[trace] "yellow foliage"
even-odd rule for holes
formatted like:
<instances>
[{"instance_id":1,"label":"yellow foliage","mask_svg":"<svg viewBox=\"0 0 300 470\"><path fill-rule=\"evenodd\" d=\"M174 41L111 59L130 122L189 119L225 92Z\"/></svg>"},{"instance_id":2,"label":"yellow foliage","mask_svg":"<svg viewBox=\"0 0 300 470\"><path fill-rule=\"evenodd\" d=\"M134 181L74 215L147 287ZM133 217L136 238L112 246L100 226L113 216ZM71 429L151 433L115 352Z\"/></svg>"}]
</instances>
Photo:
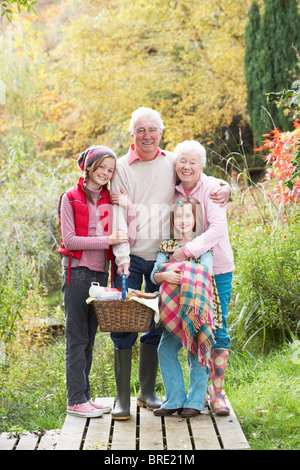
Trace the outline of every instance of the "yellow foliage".
<instances>
[{"instance_id":1,"label":"yellow foliage","mask_svg":"<svg viewBox=\"0 0 300 470\"><path fill-rule=\"evenodd\" d=\"M18 84L15 101L8 99L8 105L4 112L9 120L9 126L23 127L33 138L38 151L48 156L58 154L67 156L77 153L91 143L101 143L112 146L120 156L126 150L130 141L128 126L132 111L141 105L156 108L161 114L166 126L162 144L171 150L180 140L194 138L202 140L211 132L223 125L230 123L234 115L244 115L246 99L243 64L244 44L243 37L250 0L229 0L225 2L202 0L180 1L110 0L88 0L83 2L66 3L41 13L39 18L20 20L11 26L10 59L19 70L26 71L25 76L29 83L22 83L24 75ZM58 39L54 40L54 32L59 27ZM4 119L0 105L0 120ZM12 77L12 63L9 70Z\"/></svg>"}]
</instances>

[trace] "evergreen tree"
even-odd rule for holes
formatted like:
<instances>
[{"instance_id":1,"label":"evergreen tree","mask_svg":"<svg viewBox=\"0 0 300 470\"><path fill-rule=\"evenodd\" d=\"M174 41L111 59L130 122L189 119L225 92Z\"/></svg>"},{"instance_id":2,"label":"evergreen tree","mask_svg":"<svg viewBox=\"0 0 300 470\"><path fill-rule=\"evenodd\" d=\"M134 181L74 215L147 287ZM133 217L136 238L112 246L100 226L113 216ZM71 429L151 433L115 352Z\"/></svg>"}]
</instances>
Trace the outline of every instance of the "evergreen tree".
<instances>
[{"instance_id":1,"label":"evergreen tree","mask_svg":"<svg viewBox=\"0 0 300 470\"><path fill-rule=\"evenodd\" d=\"M260 18L257 4L253 3L249 13L249 22L247 26L245 37L246 44L245 65L245 73L248 96L248 107L255 143L259 144L263 139L262 134L270 131L275 125L284 131L290 128L290 120L283 108L267 102L265 94L269 92L277 92L285 88L290 88L297 77L297 55L295 49L300 50L300 19L297 0L264 0L264 9L262 17ZM254 95L260 93L260 98Z\"/></svg>"},{"instance_id":2,"label":"evergreen tree","mask_svg":"<svg viewBox=\"0 0 300 470\"><path fill-rule=\"evenodd\" d=\"M244 62L247 96L247 108L249 113L251 126L253 131L254 144L256 147L256 142L260 137L261 133L258 129L262 119L261 116L261 107L264 103L261 77L259 71L259 58L260 48L258 43L260 23L260 16L258 4L254 1L249 11L249 20L245 32L245 55Z\"/></svg>"}]
</instances>

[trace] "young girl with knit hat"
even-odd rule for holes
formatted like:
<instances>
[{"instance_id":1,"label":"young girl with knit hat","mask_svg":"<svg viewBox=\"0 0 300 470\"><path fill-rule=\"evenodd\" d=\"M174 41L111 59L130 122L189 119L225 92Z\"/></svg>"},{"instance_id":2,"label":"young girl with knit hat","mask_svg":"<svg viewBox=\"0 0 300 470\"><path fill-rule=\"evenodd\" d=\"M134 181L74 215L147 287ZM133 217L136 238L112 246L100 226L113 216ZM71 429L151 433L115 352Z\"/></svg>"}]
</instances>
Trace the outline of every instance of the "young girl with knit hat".
<instances>
[{"instance_id":1,"label":"young girl with knit hat","mask_svg":"<svg viewBox=\"0 0 300 470\"><path fill-rule=\"evenodd\" d=\"M98 324L92 305L88 305L86 301L89 296L89 289L92 282L97 282L103 286L107 286L109 260L113 260L111 246L116 244L129 242L131 236L125 231L120 229L111 234L112 216L112 208L108 186L114 172L116 163L116 155L110 148L103 146L92 146L81 153L78 162L79 167L84 173L84 177L80 178L77 184L61 195L58 208L60 227L62 235L61 245L58 251L62 256L63 273L62 278L62 288L65 312L66 372L67 402L67 413L78 416L87 417L98 417L112 409L92 401L90 392L89 375L92 363L93 347ZM134 226L135 215L131 203L125 194L120 198L115 197L114 202L123 206L127 211L129 228Z\"/></svg>"}]
</instances>

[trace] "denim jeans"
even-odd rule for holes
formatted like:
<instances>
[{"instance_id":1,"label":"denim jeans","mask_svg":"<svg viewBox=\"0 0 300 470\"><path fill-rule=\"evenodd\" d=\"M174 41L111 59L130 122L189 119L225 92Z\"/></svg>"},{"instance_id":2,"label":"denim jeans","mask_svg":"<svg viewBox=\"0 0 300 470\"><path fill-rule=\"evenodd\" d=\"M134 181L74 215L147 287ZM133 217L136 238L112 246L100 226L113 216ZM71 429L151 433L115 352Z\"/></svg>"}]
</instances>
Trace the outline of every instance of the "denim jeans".
<instances>
[{"instance_id":1,"label":"denim jeans","mask_svg":"<svg viewBox=\"0 0 300 470\"><path fill-rule=\"evenodd\" d=\"M157 291L159 287L151 282L150 277L155 261L148 261L136 256L132 255L130 257L130 274L127 280L127 287L134 289L140 290L144 281L145 285L145 291L150 293ZM111 337L114 343L114 347L119 350L132 348L138 336L138 333L111 333ZM149 330L149 331L141 334L140 342L145 344L158 345L159 343L162 331L161 329L156 329L154 319ZM116 273L117 267L115 264L114 277L114 287L121 288L121 277Z\"/></svg>"},{"instance_id":2,"label":"denim jeans","mask_svg":"<svg viewBox=\"0 0 300 470\"><path fill-rule=\"evenodd\" d=\"M222 311L222 328L215 330L215 340L216 342L213 346L213 348L221 348L230 349L230 337L227 330L228 307L231 299L232 279L232 271L227 273L215 275L215 279L220 302Z\"/></svg>"},{"instance_id":3,"label":"denim jeans","mask_svg":"<svg viewBox=\"0 0 300 470\"><path fill-rule=\"evenodd\" d=\"M178 353L182 347L181 339L164 329L162 335L158 350L158 355L161 373L165 390L166 397L161 406L167 409L188 408L192 408L200 410L204 410L205 406L205 400L209 375L203 367L199 363L197 358L190 354L189 357L189 380L188 393L186 394L184 379L181 365L178 357Z\"/></svg>"},{"instance_id":4,"label":"denim jeans","mask_svg":"<svg viewBox=\"0 0 300 470\"><path fill-rule=\"evenodd\" d=\"M89 289L92 282L98 282L103 286L107 286L108 274L101 272L92 271L85 267L79 267L75 268L71 268L70 281L69 286L67 283L67 269L64 269L62 276L62 288L65 312L65 347L66 381L68 405L74 405L84 403L91 398L90 392L89 375L92 363L93 349L95 337L98 325L97 319L92 306L87 304L86 300L89 296Z\"/></svg>"}]
</instances>

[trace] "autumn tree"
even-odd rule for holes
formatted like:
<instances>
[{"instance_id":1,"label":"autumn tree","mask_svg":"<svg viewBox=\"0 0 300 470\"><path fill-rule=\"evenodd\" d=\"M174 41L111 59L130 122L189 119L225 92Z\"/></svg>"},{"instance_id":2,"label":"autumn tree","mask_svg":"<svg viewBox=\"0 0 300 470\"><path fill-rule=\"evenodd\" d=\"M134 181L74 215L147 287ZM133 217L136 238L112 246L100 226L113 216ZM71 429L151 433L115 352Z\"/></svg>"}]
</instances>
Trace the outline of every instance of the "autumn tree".
<instances>
[{"instance_id":1,"label":"autumn tree","mask_svg":"<svg viewBox=\"0 0 300 470\"><path fill-rule=\"evenodd\" d=\"M273 192L268 194L281 204L288 205L292 203L300 204L300 81L296 81L290 90L282 90L275 93L273 92L267 93L268 101L274 103L278 103L289 100L289 107L293 112L293 122L294 130L291 132L282 132L276 128L272 130L270 134L266 134L263 146L255 150L259 151L263 150L269 152L263 157L270 167L268 175L274 184Z\"/></svg>"},{"instance_id":2,"label":"autumn tree","mask_svg":"<svg viewBox=\"0 0 300 470\"><path fill-rule=\"evenodd\" d=\"M24 40L19 42L20 30L13 27L12 48L24 58L25 74L30 83L29 92L23 93L20 85L16 90L24 110L22 122L16 107L11 107L10 86L7 95L7 104L2 113L6 128L14 121L19 126L26 122L26 133L31 136L40 155L50 157L55 155L72 156L94 142L102 142L113 147L119 156L126 151L131 140L128 130L130 116L133 110L140 106L154 107L161 113L166 125L162 146L172 150L177 143L185 139L197 139L205 143L209 141L211 133L233 122L235 116L243 116L246 105L245 82L243 69L240 65L244 55L244 31L246 20L246 11L252 0L240 1L229 0L223 5L216 1L198 0L170 2L166 0L149 2L142 0L87 0L79 2L53 3L46 16L40 7L38 19L33 14L22 25ZM1 79L5 81L10 74L15 84L13 65ZM34 59L26 59L29 50ZM3 61L8 56L4 50ZM56 17L51 13L56 9Z\"/></svg>"},{"instance_id":3,"label":"autumn tree","mask_svg":"<svg viewBox=\"0 0 300 470\"><path fill-rule=\"evenodd\" d=\"M156 108L161 113L166 125L162 145L171 149L181 140L194 138L203 141L217 128L230 123L235 115L243 115L245 107L245 84L243 72L239 64L243 56L245 17L245 2L229 0L222 8L218 2L196 1L187 1L170 2L165 0L152 2L119 0L107 2L87 2L85 15L71 20L64 30L64 38L53 53L56 63L62 94L76 102L76 110L70 117L69 148L79 149L95 140L101 140L112 146L121 154L127 149L130 141L128 127L131 111L142 105ZM68 49L68 61L63 60Z\"/></svg>"}]
</instances>

